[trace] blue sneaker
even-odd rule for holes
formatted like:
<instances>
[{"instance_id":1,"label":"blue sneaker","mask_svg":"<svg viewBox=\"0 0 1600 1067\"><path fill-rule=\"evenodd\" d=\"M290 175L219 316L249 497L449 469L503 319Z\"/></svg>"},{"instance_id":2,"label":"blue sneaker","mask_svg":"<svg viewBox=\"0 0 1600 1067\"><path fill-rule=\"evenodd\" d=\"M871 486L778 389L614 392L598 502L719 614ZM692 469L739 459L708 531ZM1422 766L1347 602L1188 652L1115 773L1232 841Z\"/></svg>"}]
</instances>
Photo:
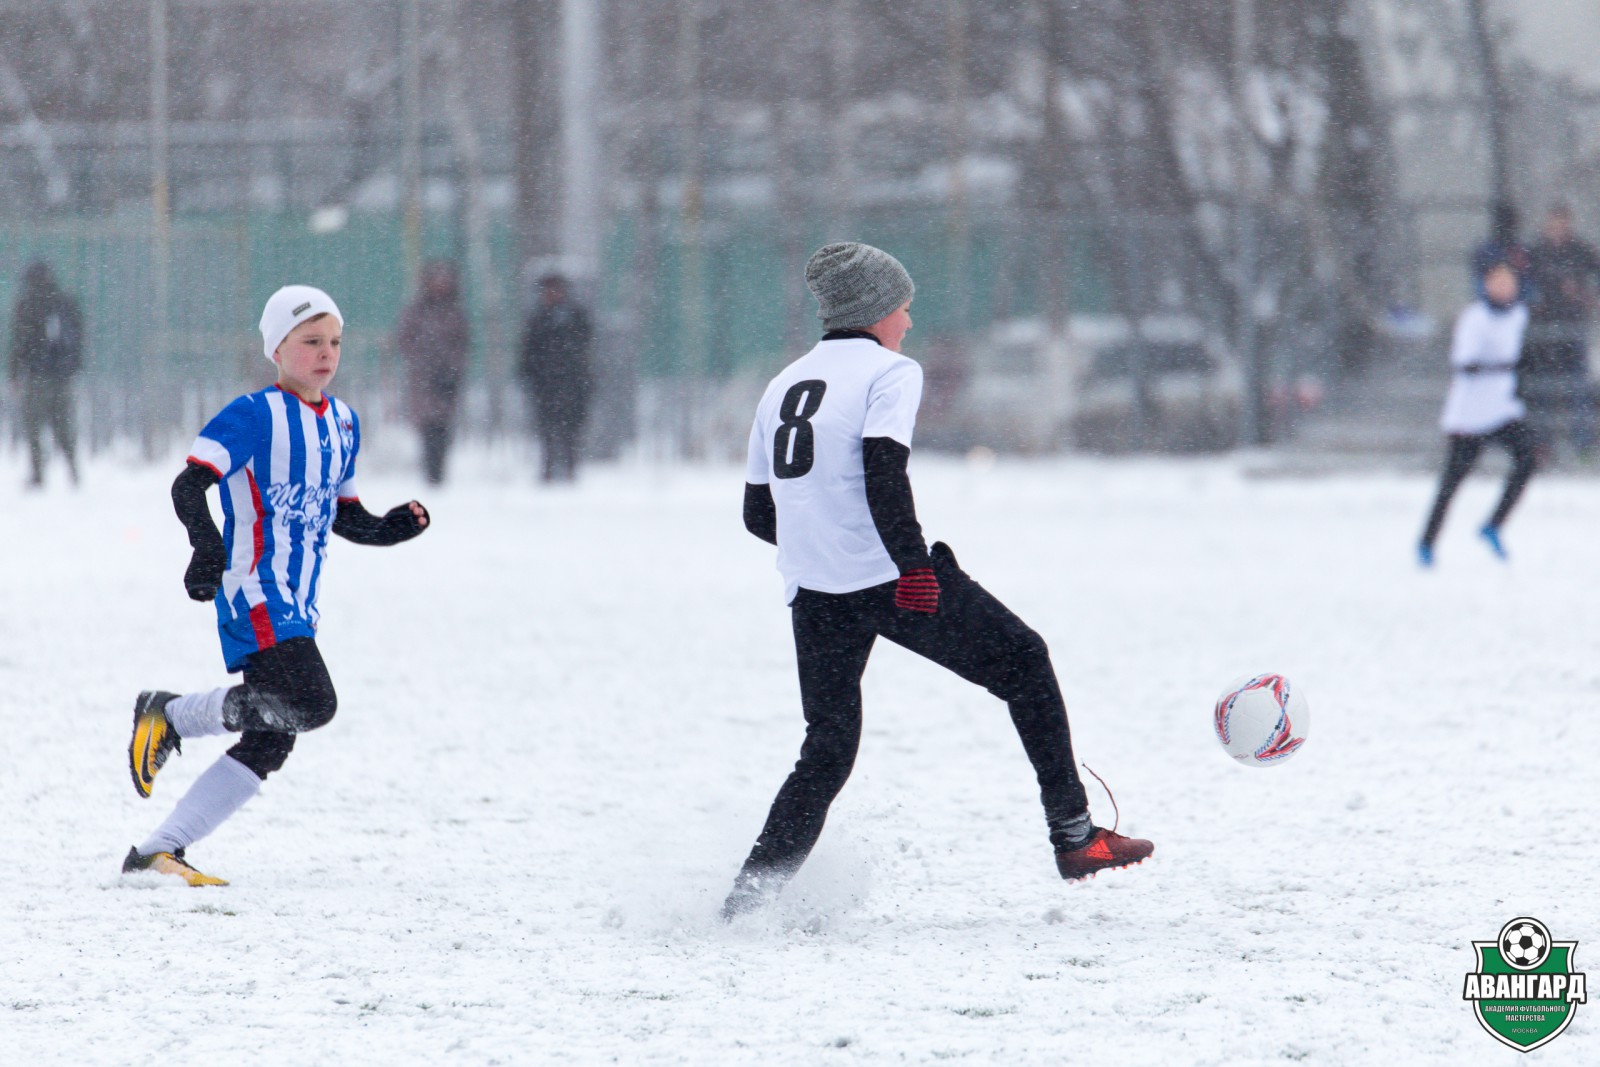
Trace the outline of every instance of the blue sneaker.
<instances>
[{"instance_id":1,"label":"blue sneaker","mask_svg":"<svg viewBox=\"0 0 1600 1067\"><path fill-rule=\"evenodd\" d=\"M1494 526L1486 526L1479 531L1479 536L1484 540L1495 557L1503 561L1508 560L1508 555L1500 540L1498 528Z\"/></svg>"},{"instance_id":2,"label":"blue sneaker","mask_svg":"<svg viewBox=\"0 0 1600 1067\"><path fill-rule=\"evenodd\" d=\"M1433 550L1431 546L1426 544L1419 544L1417 547L1417 556L1418 562L1421 567L1426 569L1432 567L1434 561Z\"/></svg>"}]
</instances>

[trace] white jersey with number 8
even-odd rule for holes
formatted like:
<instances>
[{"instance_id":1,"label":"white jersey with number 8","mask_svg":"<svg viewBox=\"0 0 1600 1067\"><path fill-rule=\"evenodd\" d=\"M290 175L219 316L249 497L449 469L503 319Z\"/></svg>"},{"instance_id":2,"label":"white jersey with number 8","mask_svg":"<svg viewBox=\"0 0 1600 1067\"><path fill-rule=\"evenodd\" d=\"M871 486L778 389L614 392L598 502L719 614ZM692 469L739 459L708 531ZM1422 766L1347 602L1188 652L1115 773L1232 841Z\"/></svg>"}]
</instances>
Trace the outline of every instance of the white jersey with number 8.
<instances>
[{"instance_id":1,"label":"white jersey with number 8","mask_svg":"<svg viewBox=\"0 0 1600 1067\"><path fill-rule=\"evenodd\" d=\"M774 378L761 399L751 432L746 481L752 484L769 484L777 512L778 568L786 583L786 603L801 587L822 593L846 593L895 580L900 574L880 539L867 504L863 463L863 438L888 437L910 448L922 387L922 370L916 362L863 338L824 340Z\"/></svg>"}]
</instances>

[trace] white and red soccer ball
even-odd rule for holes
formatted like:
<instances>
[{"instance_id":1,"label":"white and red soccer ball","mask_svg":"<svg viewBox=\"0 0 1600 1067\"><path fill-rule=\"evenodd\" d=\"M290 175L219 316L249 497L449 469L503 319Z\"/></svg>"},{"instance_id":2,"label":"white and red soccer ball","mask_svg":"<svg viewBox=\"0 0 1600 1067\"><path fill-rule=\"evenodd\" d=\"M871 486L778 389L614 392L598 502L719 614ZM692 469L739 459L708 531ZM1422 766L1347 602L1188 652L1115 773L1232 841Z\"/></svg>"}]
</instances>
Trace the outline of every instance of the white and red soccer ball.
<instances>
[{"instance_id":1,"label":"white and red soccer ball","mask_svg":"<svg viewBox=\"0 0 1600 1067\"><path fill-rule=\"evenodd\" d=\"M1260 674L1243 677L1230 684L1216 702L1214 713L1214 727L1217 738L1227 753L1240 763L1251 766L1266 767L1285 761L1303 746L1309 729L1309 709L1303 694L1280 674Z\"/></svg>"}]
</instances>

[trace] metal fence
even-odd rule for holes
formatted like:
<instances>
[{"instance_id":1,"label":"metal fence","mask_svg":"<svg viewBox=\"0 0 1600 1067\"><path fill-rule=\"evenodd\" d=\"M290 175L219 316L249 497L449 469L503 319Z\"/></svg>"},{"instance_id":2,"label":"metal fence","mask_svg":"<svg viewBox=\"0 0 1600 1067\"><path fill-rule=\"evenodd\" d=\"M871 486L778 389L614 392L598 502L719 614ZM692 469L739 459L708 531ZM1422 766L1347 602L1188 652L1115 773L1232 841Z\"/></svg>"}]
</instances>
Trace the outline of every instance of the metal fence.
<instances>
[{"instance_id":1,"label":"metal fence","mask_svg":"<svg viewBox=\"0 0 1600 1067\"><path fill-rule=\"evenodd\" d=\"M599 451L612 452L636 436L654 450L700 455L725 449L731 412L745 419L751 391L816 338L818 325L800 271L808 252L830 238L853 236L894 250L918 281L912 349L950 382L986 374L986 350L1032 325L1132 323L1136 357L1144 319L1181 320L1227 363L1240 360L1227 294L1242 282L1226 240L1208 242L1194 219L1131 213L1116 217L1040 216L999 204L956 215L942 205L886 207L860 213L852 235L832 234L824 221L732 208L689 221L676 211L618 216L605 241L598 276L579 287L600 323L601 400L593 435ZM271 379L254 327L264 298L281 283L302 282L330 290L348 316L347 345L338 388L375 420L399 413L401 384L391 334L406 299L406 233L398 215L353 213L333 219L283 213L177 217L165 239L143 220L49 218L42 221L0 220L0 322L8 328L22 269L33 259L47 260L84 307L88 342L83 394L92 447L131 437L153 447L174 434L182 438L230 396ZM488 231L488 258L468 256L453 215L426 218L421 241L424 256L453 258L462 266L464 298L474 328L468 435L514 433L522 417L510 379L525 293L509 217L494 217ZM1292 220L1262 216L1252 304L1266 377L1278 381L1332 367L1344 308L1309 229ZM1036 447L1073 443L1062 428ZM1080 373L1039 387L1070 391ZM1016 404L1056 402L1024 391Z\"/></svg>"}]
</instances>

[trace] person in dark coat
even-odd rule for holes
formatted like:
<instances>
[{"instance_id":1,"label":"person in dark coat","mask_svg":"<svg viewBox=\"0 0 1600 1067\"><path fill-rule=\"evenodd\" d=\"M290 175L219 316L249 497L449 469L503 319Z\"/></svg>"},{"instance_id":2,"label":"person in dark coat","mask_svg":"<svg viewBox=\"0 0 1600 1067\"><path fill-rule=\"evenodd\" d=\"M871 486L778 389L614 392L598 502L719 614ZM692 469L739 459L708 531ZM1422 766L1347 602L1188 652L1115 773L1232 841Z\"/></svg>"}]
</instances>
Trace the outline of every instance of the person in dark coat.
<instances>
[{"instance_id":1,"label":"person in dark coat","mask_svg":"<svg viewBox=\"0 0 1600 1067\"><path fill-rule=\"evenodd\" d=\"M405 365L410 414L421 438L425 474L429 484L439 485L443 480L461 389L469 363L470 327L459 300L459 286L455 266L442 261L429 264L422 273L419 293L403 311L397 330L397 344Z\"/></svg>"},{"instance_id":2,"label":"person in dark coat","mask_svg":"<svg viewBox=\"0 0 1600 1067\"><path fill-rule=\"evenodd\" d=\"M1600 255L1591 244L1574 234L1572 212L1565 204L1557 203L1547 212L1539 239L1530 250L1531 262L1528 336L1521 369L1524 395L1537 421L1548 428L1559 426L1570 433L1574 445L1582 455L1591 452L1595 443L1594 402L1587 348L1589 317L1600 293Z\"/></svg>"},{"instance_id":3,"label":"person in dark coat","mask_svg":"<svg viewBox=\"0 0 1600 1067\"><path fill-rule=\"evenodd\" d=\"M83 324L77 301L60 287L47 263L36 261L27 268L12 322L10 376L19 389L23 423L32 465L29 486L42 486L45 458L43 435L47 426L66 460L72 483L78 483L72 381L82 366Z\"/></svg>"},{"instance_id":4,"label":"person in dark coat","mask_svg":"<svg viewBox=\"0 0 1600 1067\"><path fill-rule=\"evenodd\" d=\"M540 303L529 319L524 333L519 372L542 441L544 481L572 481L576 474L578 450L587 416L593 383L591 365L592 327L588 313L571 297L565 277L551 273L540 279Z\"/></svg>"}]
</instances>

